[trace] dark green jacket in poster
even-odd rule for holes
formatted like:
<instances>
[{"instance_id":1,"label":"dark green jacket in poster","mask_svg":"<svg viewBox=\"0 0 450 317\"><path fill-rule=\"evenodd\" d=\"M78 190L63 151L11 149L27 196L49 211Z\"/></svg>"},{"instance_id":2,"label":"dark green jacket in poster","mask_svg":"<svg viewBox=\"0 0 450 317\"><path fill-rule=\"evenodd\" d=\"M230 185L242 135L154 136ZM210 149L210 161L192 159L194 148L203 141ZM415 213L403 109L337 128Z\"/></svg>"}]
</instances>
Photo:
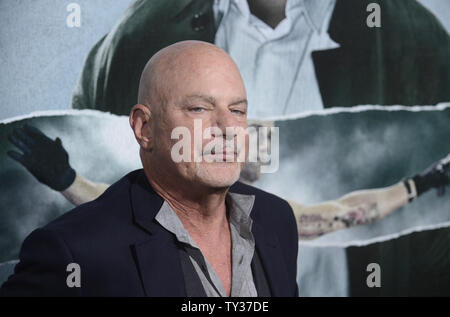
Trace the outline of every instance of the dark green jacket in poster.
<instances>
[{"instance_id":1,"label":"dark green jacket in poster","mask_svg":"<svg viewBox=\"0 0 450 317\"><path fill-rule=\"evenodd\" d=\"M450 43L448 35L435 16L414 0L395 1L391 0L337 0L328 31L332 39L341 45L336 49L313 52L312 56L321 94L325 107L345 107L364 104L400 105L428 105L450 100ZM212 6L213 1L203 0L136 0L127 10L115 27L94 46L88 56L72 101L72 107L79 109L91 108L128 116L130 108L136 103L140 75L148 59L160 49L178 41L194 39L213 43L219 21L215 21ZM381 27L368 28L366 21L369 12L365 11L370 2L379 2L381 9Z\"/></svg>"},{"instance_id":2,"label":"dark green jacket in poster","mask_svg":"<svg viewBox=\"0 0 450 317\"><path fill-rule=\"evenodd\" d=\"M392 239L363 246L354 246L347 248L347 255L349 278L349 296L450 296L450 227L443 227L430 230L417 231ZM368 263L377 263L380 267L379 287L368 287L367 280L369 274L367 269Z\"/></svg>"}]
</instances>

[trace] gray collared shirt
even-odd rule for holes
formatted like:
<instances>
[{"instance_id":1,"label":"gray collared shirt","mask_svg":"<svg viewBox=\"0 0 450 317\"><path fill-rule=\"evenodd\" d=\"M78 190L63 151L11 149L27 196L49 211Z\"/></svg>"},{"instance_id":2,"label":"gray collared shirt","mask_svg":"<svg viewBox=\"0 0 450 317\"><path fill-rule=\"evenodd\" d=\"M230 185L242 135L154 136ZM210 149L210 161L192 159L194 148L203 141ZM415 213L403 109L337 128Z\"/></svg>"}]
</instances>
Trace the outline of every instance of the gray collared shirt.
<instances>
[{"instance_id":1,"label":"gray collared shirt","mask_svg":"<svg viewBox=\"0 0 450 317\"><path fill-rule=\"evenodd\" d=\"M253 279L251 264L255 249L255 243L253 235L251 231L252 223L250 215L254 202L255 197L252 195L245 195L233 193L228 193L226 199L231 231L232 249L232 278L231 297L256 297L257 293ZM208 261L203 255L201 251L185 228L176 213L165 200L155 218L164 228L174 234L179 242L183 243L191 261L208 297L225 297L226 293L222 283L216 272Z\"/></svg>"}]
</instances>

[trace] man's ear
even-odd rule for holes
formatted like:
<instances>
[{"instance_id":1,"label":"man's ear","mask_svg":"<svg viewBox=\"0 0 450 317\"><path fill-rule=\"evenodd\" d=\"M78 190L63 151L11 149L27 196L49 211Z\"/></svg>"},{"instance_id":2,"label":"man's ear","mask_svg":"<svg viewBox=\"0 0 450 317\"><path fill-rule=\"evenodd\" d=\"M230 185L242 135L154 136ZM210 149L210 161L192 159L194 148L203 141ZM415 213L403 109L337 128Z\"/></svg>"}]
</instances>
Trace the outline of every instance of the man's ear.
<instances>
[{"instance_id":1,"label":"man's ear","mask_svg":"<svg viewBox=\"0 0 450 317\"><path fill-rule=\"evenodd\" d=\"M145 151L150 151L152 147L152 141L151 124L150 126L151 120L151 113L150 109L146 106L141 104L136 104L131 110L129 118L129 122L132 129L134 133L135 137L141 148Z\"/></svg>"}]
</instances>

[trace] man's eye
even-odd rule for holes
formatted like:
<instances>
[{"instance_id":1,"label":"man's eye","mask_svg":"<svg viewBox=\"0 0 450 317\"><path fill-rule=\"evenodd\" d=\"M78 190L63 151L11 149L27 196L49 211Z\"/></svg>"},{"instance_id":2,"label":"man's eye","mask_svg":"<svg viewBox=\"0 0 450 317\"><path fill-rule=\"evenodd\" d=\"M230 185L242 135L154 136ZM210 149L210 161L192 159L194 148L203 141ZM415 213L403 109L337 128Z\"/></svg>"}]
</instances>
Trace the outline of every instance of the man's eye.
<instances>
[{"instance_id":1,"label":"man's eye","mask_svg":"<svg viewBox=\"0 0 450 317\"><path fill-rule=\"evenodd\" d=\"M193 112L199 113L204 111L205 109L201 107L195 107L188 109Z\"/></svg>"},{"instance_id":2,"label":"man's eye","mask_svg":"<svg viewBox=\"0 0 450 317\"><path fill-rule=\"evenodd\" d=\"M233 109L232 111L231 109L231 112L236 114L243 115L245 114L245 112L237 109Z\"/></svg>"}]
</instances>

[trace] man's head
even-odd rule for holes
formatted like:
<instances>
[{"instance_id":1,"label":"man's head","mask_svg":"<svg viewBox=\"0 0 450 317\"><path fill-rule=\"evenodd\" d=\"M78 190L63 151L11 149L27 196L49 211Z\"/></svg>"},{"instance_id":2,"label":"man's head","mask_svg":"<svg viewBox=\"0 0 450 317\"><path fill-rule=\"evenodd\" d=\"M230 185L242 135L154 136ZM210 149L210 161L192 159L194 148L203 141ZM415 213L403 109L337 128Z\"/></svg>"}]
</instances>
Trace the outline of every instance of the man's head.
<instances>
[{"instance_id":1,"label":"man's head","mask_svg":"<svg viewBox=\"0 0 450 317\"><path fill-rule=\"evenodd\" d=\"M183 187L190 186L200 186L212 188L226 188L232 185L239 177L243 162L237 162L236 149L226 148L223 152L210 155L213 159L223 158L224 162L207 162L203 159L199 162L195 162L195 155L200 153L211 140L224 140L225 135L213 135L209 138L201 138L199 146L194 147L194 138L196 133L202 136L205 129L215 127L226 133L226 127L247 129L247 105L245 88L237 66L225 52L212 44L196 41L184 41L172 45L163 49L153 56L147 64L142 74L139 88L138 103L132 110L130 116L130 124L141 147L140 154L146 174L165 182L174 183ZM171 138L173 130L178 127L183 127L190 132L190 161L175 162L171 155L173 147L180 140ZM201 122L202 128L194 132L194 120ZM247 152L248 138L245 137L245 152ZM235 146L240 142L234 141Z\"/></svg>"}]
</instances>

